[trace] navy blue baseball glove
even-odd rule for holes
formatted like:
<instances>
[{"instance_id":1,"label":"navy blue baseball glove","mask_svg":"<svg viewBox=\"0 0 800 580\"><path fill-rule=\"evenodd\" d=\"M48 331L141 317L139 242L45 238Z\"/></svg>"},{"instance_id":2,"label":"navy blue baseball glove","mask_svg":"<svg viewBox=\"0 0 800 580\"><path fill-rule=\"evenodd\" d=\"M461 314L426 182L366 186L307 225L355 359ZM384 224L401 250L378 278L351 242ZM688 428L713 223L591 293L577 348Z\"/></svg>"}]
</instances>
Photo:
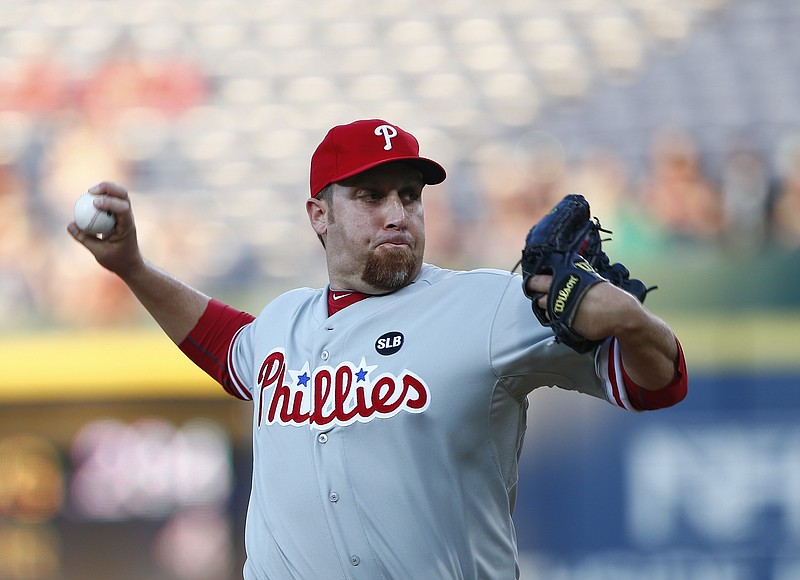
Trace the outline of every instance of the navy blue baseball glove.
<instances>
[{"instance_id":1,"label":"navy blue baseball glove","mask_svg":"<svg viewBox=\"0 0 800 580\"><path fill-rule=\"evenodd\" d=\"M581 194L571 194L566 196L543 218L528 233L520 262L524 280L523 289L532 302L532 310L541 324L552 328L556 340L581 353L591 351L603 341L588 340L574 330L573 325L578 306L588 290L597 283L609 282L634 295L642 302L650 290L642 281L630 278L629 270L620 263L612 264L602 248L601 233L611 233L601 227L599 220L591 219L589 204ZM528 292L526 283L529 277L538 274L553 275L553 282L549 292L546 309L539 306L537 301L543 294Z\"/></svg>"}]
</instances>

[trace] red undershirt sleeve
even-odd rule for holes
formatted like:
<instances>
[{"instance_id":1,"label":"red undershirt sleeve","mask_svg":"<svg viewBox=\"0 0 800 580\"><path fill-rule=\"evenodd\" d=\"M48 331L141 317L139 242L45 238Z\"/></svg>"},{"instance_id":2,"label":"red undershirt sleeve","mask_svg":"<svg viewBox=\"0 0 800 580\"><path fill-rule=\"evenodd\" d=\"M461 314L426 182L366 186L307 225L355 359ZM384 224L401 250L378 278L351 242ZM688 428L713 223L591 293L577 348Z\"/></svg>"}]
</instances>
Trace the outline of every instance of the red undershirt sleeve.
<instances>
[{"instance_id":1,"label":"red undershirt sleeve","mask_svg":"<svg viewBox=\"0 0 800 580\"><path fill-rule=\"evenodd\" d=\"M216 300L211 299L203 314L195 326L178 346L183 353L199 367L224 387L228 393L243 400L242 390L236 388L231 379L231 371L228 367L228 350L235 335L242 327L254 320L252 315L235 309Z\"/></svg>"},{"instance_id":2,"label":"red undershirt sleeve","mask_svg":"<svg viewBox=\"0 0 800 580\"><path fill-rule=\"evenodd\" d=\"M688 391L688 379L684 354L680 343L676 340L679 353L678 367L675 379L670 384L663 388L655 391L644 389L634 383L625 371L624 366L620 365L624 384L630 404L638 410L654 410L673 406L685 398Z\"/></svg>"}]
</instances>

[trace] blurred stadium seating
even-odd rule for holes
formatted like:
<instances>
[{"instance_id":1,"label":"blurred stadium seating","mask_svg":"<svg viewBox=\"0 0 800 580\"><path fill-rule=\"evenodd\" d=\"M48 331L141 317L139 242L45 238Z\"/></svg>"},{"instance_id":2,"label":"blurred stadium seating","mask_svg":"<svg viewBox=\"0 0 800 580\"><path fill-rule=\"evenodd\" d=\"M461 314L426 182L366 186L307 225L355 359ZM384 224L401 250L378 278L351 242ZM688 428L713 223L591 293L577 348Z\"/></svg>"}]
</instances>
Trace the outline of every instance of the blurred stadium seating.
<instances>
[{"instance_id":1,"label":"blurred stadium seating","mask_svg":"<svg viewBox=\"0 0 800 580\"><path fill-rule=\"evenodd\" d=\"M673 237L759 248L767 238L793 250L798 245L797 216L782 226L770 217L783 179L797 163L797 130L800 123L800 48L795 33L799 10L792 1L690 0L669 3L611 0L456 2L429 3L407 0L383 6L356 0L326 4L282 2L148 0L135 3L30 1L0 17L0 164L6 220L0 267L8 275L0 288L0 311L9 313L2 327L78 323L70 314L76 294L68 289L85 276L97 276L61 234L75 196L97 180L114 178L132 189L143 242L153 259L212 293L230 295L256 306L273 293L290 285L324 283L318 247L302 212L310 153L330 125L372 115L390 119L418 133L425 152L444 161L451 174L431 212L429 259L452 267L511 266L520 236L554 198L581 187L605 221L620 228L618 252L633 259ZM721 210L712 216L700 204L688 205L669 221L659 201L649 198L644 184L654 178L658 142L664 132L683 132L684 150L670 153L691 158L698 176L709 183L708 202ZM741 151L762 165L744 174L751 182L735 189L725 179ZM96 317L127 324L136 315L112 310ZM554 146L559 157L548 176L537 172ZM36 258L19 261L17 246L26 247Z\"/></svg>"}]
</instances>

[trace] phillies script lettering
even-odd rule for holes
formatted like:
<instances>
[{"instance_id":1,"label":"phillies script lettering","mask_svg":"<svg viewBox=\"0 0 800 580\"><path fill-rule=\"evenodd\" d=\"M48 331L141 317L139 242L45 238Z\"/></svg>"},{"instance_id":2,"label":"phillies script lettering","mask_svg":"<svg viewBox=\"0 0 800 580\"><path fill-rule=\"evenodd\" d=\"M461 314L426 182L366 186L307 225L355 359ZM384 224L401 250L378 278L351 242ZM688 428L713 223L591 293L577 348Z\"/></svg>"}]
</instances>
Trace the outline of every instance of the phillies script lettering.
<instances>
[{"instance_id":1,"label":"phillies script lettering","mask_svg":"<svg viewBox=\"0 0 800 580\"><path fill-rule=\"evenodd\" d=\"M369 373L377 367L367 366L363 359L360 366L346 361L336 367L320 366L309 373L307 364L301 372L287 369L284 351L277 350L271 352L262 363L258 376L259 392L258 426L265 424L275 424L297 426L308 425L319 428L335 425L339 426L393 416L402 411L418 414L427 408L430 398L429 388L421 378L406 369L398 377L385 372L372 379Z\"/></svg>"}]
</instances>

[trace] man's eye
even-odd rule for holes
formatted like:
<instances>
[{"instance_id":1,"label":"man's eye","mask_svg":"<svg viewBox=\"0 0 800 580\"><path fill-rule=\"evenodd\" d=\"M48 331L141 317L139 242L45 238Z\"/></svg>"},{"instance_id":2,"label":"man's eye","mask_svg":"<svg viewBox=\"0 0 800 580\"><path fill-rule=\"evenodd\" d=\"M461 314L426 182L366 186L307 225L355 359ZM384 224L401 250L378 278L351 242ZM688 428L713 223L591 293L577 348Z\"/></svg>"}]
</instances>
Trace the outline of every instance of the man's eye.
<instances>
[{"instance_id":1,"label":"man's eye","mask_svg":"<svg viewBox=\"0 0 800 580\"><path fill-rule=\"evenodd\" d=\"M370 200L376 200L380 198L380 194L376 191L370 190L362 190L360 197Z\"/></svg>"}]
</instances>

